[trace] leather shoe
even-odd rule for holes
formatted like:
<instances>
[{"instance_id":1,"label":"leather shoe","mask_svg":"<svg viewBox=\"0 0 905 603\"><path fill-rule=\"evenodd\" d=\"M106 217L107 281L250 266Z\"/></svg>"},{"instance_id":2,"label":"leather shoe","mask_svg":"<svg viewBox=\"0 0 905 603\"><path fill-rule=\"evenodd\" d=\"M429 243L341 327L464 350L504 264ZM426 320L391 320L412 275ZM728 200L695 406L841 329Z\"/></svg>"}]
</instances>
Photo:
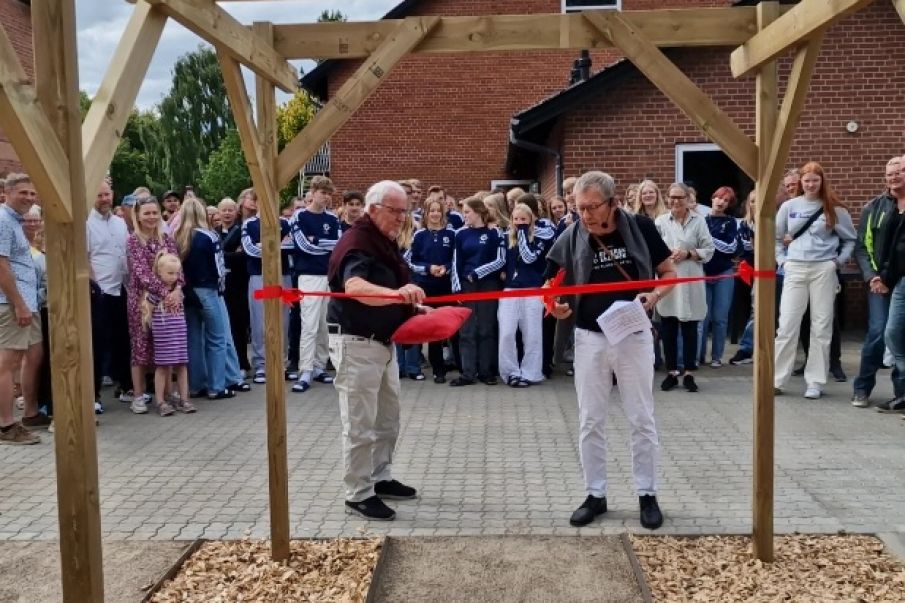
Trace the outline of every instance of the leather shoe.
<instances>
[{"instance_id":1,"label":"leather shoe","mask_svg":"<svg viewBox=\"0 0 905 603\"><path fill-rule=\"evenodd\" d=\"M577 527L585 526L590 523L598 516L607 511L607 504L606 497L595 497L589 494L580 507L574 511L570 518L570 524Z\"/></svg>"},{"instance_id":2,"label":"leather shoe","mask_svg":"<svg viewBox=\"0 0 905 603\"><path fill-rule=\"evenodd\" d=\"M661 391L669 391L677 386L680 383L676 375L668 374L664 379L661 384Z\"/></svg>"},{"instance_id":3,"label":"leather shoe","mask_svg":"<svg viewBox=\"0 0 905 603\"><path fill-rule=\"evenodd\" d=\"M663 517L657 501L656 496L652 495L639 496L640 514L640 522L643 527L652 530L659 528L663 522Z\"/></svg>"},{"instance_id":4,"label":"leather shoe","mask_svg":"<svg viewBox=\"0 0 905 603\"><path fill-rule=\"evenodd\" d=\"M375 495L362 501L356 502L345 501L346 512L357 514L367 519L382 521L389 521L395 518L395 511L383 503L383 501Z\"/></svg>"}]
</instances>

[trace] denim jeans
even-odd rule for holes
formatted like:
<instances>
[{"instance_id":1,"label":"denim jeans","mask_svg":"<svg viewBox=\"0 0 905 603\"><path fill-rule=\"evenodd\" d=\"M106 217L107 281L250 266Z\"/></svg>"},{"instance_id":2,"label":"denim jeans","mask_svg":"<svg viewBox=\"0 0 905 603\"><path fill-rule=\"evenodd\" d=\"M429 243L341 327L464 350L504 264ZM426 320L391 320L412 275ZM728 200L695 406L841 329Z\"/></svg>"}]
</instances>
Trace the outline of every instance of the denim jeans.
<instances>
[{"instance_id":1,"label":"denim jeans","mask_svg":"<svg viewBox=\"0 0 905 603\"><path fill-rule=\"evenodd\" d=\"M409 376L422 374L421 365L421 345L409 345L395 344L396 348L397 362L399 366L400 373L405 376Z\"/></svg>"},{"instance_id":2,"label":"denim jeans","mask_svg":"<svg viewBox=\"0 0 905 603\"><path fill-rule=\"evenodd\" d=\"M210 392L219 392L226 389L227 337L229 333L229 325L226 316L225 305L218 291L212 288L193 288L192 290L200 303L200 307L190 303L186 305L185 311L188 331L189 365L189 388L194 393L206 388Z\"/></svg>"},{"instance_id":3,"label":"denim jeans","mask_svg":"<svg viewBox=\"0 0 905 603\"><path fill-rule=\"evenodd\" d=\"M897 283L892 292L889 307L889 313L885 331L885 342L895 360L894 367L896 372L892 379L894 394L897 398L905 395L905 277Z\"/></svg>"},{"instance_id":4,"label":"denim jeans","mask_svg":"<svg viewBox=\"0 0 905 603\"><path fill-rule=\"evenodd\" d=\"M876 384L876 373L882 367L885 348L884 338L890 307L890 296L868 292L868 327L862 347L859 373L854 381L853 391L869 397ZM892 378L894 383L898 376L898 369L895 365L892 370Z\"/></svg>"},{"instance_id":5,"label":"denim jeans","mask_svg":"<svg viewBox=\"0 0 905 603\"><path fill-rule=\"evenodd\" d=\"M753 333L754 319L752 318L747 322L738 346L738 350L746 353L753 356L754 337Z\"/></svg>"},{"instance_id":6,"label":"denim jeans","mask_svg":"<svg viewBox=\"0 0 905 603\"><path fill-rule=\"evenodd\" d=\"M701 335L698 353L700 363L706 362L707 338L712 325L712 341L711 360L721 362L726 341L729 312L732 304L734 289L734 278L725 278L724 279L706 282L706 292L707 314L702 324ZM722 274L732 274L732 269Z\"/></svg>"}]
</instances>

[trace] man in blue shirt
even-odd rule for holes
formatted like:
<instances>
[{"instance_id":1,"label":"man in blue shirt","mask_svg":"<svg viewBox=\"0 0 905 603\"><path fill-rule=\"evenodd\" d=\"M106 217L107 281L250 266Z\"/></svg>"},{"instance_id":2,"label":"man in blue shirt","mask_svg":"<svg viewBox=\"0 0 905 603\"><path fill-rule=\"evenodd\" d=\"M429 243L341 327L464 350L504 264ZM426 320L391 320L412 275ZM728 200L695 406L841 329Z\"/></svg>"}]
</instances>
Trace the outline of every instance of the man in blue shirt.
<instances>
[{"instance_id":1,"label":"man in blue shirt","mask_svg":"<svg viewBox=\"0 0 905 603\"><path fill-rule=\"evenodd\" d=\"M38 413L35 390L27 391L25 415L22 422L15 421L13 414L13 393L14 373L25 358L26 364L36 370L40 367L42 352L41 322L38 305L38 279L29 244L22 228L23 217L35 203L37 195L29 177L24 174L12 174L7 177L7 202L0 207L0 444L37 444L41 439L25 427L45 428L51 423L48 418Z\"/></svg>"}]
</instances>

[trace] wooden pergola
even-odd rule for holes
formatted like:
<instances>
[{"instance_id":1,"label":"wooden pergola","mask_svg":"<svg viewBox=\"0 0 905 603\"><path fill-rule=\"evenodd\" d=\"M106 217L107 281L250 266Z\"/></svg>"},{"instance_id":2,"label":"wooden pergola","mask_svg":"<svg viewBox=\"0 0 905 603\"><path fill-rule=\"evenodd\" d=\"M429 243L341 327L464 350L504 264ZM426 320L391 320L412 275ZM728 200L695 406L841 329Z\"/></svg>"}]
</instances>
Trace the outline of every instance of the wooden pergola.
<instances>
[{"instance_id":1,"label":"wooden pergola","mask_svg":"<svg viewBox=\"0 0 905 603\"><path fill-rule=\"evenodd\" d=\"M43 199L46 218L51 342L60 541L64 600L78 603L103 601L103 590L97 452L93 408L84 401L93 399L88 269L84 223L97 189L115 151L168 17L176 20L215 47L251 176L260 200L265 287L281 285L278 193L318 149L348 120L404 57L411 53L433 53L618 48L757 184L756 270L774 270L775 195L803 107L824 31L839 19L870 4L872 0L804 0L785 12L775 0L752 7L465 17L417 17L369 22L275 25L264 22L242 25L213 0L135 0L133 13L84 123L80 122L77 53L74 0L42 0L31 5L35 47L35 83L29 81L4 30L0 26L0 123ZM774 281L768 277L758 282L755 307L753 531L756 557L773 561L774 355ZM267 415L272 553L276 561L288 558L290 533L280 299L266 301ZM660 51L660 47L738 47L729 55L733 76L756 76L756 137L752 140ZM363 59L361 66L296 138L277 153L275 87L291 92L298 87L298 73L286 60L299 59ZM781 105L778 93L776 58L793 49L794 58ZM243 84L241 64L256 73L256 113ZM905 20L905 0L892 1Z\"/></svg>"}]
</instances>

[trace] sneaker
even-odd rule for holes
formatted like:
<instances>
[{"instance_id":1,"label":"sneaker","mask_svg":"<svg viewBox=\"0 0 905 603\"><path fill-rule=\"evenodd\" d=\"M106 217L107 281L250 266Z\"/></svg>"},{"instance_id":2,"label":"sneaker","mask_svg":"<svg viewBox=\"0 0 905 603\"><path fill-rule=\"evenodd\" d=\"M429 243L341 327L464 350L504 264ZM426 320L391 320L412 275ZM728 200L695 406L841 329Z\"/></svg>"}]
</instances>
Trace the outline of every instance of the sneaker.
<instances>
[{"instance_id":1,"label":"sneaker","mask_svg":"<svg viewBox=\"0 0 905 603\"><path fill-rule=\"evenodd\" d=\"M290 391L298 393L303 393L309 390L311 385L308 381L300 380L293 384Z\"/></svg>"},{"instance_id":2,"label":"sneaker","mask_svg":"<svg viewBox=\"0 0 905 603\"><path fill-rule=\"evenodd\" d=\"M441 374L435 374L433 379L435 384L442 384L446 383L446 379L445 375Z\"/></svg>"},{"instance_id":3,"label":"sneaker","mask_svg":"<svg viewBox=\"0 0 905 603\"><path fill-rule=\"evenodd\" d=\"M888 414L905 414L905 397L898 397L877 406L878 412Z\"/></svg>"},{"instance_id":4,"label":"sneaker","mask_svg":"<svg viewBox=\"0 0 905 603\"><path fill-rule=\"evenodd\" d=\"M847 382L847 376L842 367L838 363L830 366L830 372L836 382Z\"/></svg>"},{"instance_id":5,"label":"sneaker","mask_svg":"<svg viewBox=\"0 0 905 603\"><path fill-rule=\"evenodd\" d=\"M288 369L284 371L284 381L294 381L298 380L299 375L297 370Z\"/></svg>"},{"instance_id":6,"label":"sneaker","mask_svg":"<svg viewBox=\"0 0 905 603\"><path fill-rule=\"evenodd\" d=\"M180 398L173 403L173 407L178 411L186 414L190 414L195 413L197 409L194 404L187 400L183 400Z\"/></svg>"},{"instance_id":7,"label":"sneaker","mask_svg":"<svg viewBox=\"0 0 905 603\"><path fill-rule=\"evenodd\" d=\"M130 390L119 393L121 394L118 397L121 402L125 403L129 403L133 402L134 394L133 390Z\"/></svg>"},{"instance_id":8,"label":"sneaker","mask_svg":"<svg viewBox=\"0 0 905 603\"><path fill-rule=\"evenodd\" d=\"M108 387L113 386L114 383L110 376L103 376L102 379L102 384L101 382L102 387Z\"/></svg>"},{"instance_id":9,"label":"sneaker","mask_svg":"<svg viewBox=\"0 0 905 603\"><path fill-rule=\"evenodd\" d=\"M262 384L266 383L266 373L263 371L256 371L252 381L257 384Z\"/></svg>"},{"instance_id":10,"label":"sneaker","mask_svg":"<svg viewBox=\"0 0 905 603\"><path fill-rule=\"evenodd\" d=\"M852 406L859 408L865 408L870 406L869 400L867 395L861 392L856 392L852 397L851 402Z\"/></svg>"},{"instance_id":11,"label":"sneaker","mask_svg":"<svg viewBox=\"0 0 905 603\"><path fill-rule=\"evenodd\" d=\"M175 411L173 407L166 401L162 401L155 405L158 413L160 417L165 417L173 415Z\"/></svg>"},{"instance_id":12,"label":"sneaker","mask_svg":"<svg viewBox=\"0 0 905 603\"><path fill-rule=\"evenodd\" d=\"M804 374L806 365L803 365L794 369L792 372L792 376L803 376Z\"/></svg>"},{"instance_id":13,"label":"sneaker","mask_svg":"<svg viewBox=\"0 0 905 603\"><path fill-rule=\"evenodd\" d=\"M595 497L589 494L584 502L572 514L570 518L570 525L578 527L585 526L592 522L598 516L607 512L607 502L606 497Z\"/></svg>"},{"instance_id":14,"label":"sneaker","mask_svg":"<svg viewBox=\"0 0 905 603\"><path fill-rule=\"evenodd\" d=\"M329 375L326 371L322 371L314 376L313 377L313 381L318 382L324 384L332 384L334 381L333 377Z\"/></svg>"},{"instance_id":15,"label":"sneaker","mask_svg":"<svg viewBox=\"0 0 905 603\"><path fill-rule=\"evenodd\" d=\"M97 416L104 413L104 408L102 402L98 400L94 400L94 412Z\"/></svg>"},{"instance_id":16,"label":"sneaker","mask_svg":"<svg viewBox=\"0 0 905 603\"><path fill-rule=\"evenodd\" d=\"M698 392L699 389L692 375L687 373L683 378L683 387L689 392Z\"/></svg>"},{"instance_id":17,"label":"sneaker","mask_svg":"<svg viewBox=\"0 0 905 603\"><path fill-rule=\"evenodd\" d=\"M710 367L715 369L720 368L723 366L721 361L719 360L712 360L710 364Z\"/></svg>"},{"instance_id":18,"label":"sneaker","mask_svg":"<svg viewBox=\"0 0 905 603\"><path fill-rule=\"evenodd\" d=\"M455 387L468 386L474 384L475 382L474 380L460 376L450 382L450 386Z\"/></svg>"},{"instance_id":19,"label":"sneaker","mask_svg":"<svg viewBox=\"0 0 905 603\"><path fill-rule=\"evenodd\" d=\"M676 387L679 383L678 377L672 374L668 374L661 383L661 391L669 391Z\"/></svg>"},{"instance_id":20,"label":"sneaker","mask_svg":"<svg viewBox=\"0 0 905 603\"><path fill-rule=\"evenodd\" d=\"M228 389L221 390L223 391L208 394L207 399L212 401L219 400L234 398L236 394L232 390Z\"/></svg>"},{"instance_id":21,"label":"sneaker","mask_svg":"<svg viewBox=\"0 0 905 603\"><path fill-rule=\"evenodd\" d=\"M753 363L753 358L751 353L742 350L738 350L734 356L728 361L732 365L740 365L749 364Z\"/></svg>"},{"instance_id":22,"label":"sneaker","mask_svg":"<svg viewBox=\"0 0 905 603\"><path fill-rule=\"evenodd\" d=\"M346 512L357 514L367 519L382 521L389 521L395 519L395 511L386 505L379 497L375 495L362 501L355 502L345 501Z\"/></svg>"},{"instance_id":23,"label":"sneaker","mask_svg":"<svg viewBox=\"0 0 905 603\"><path fill-rule=\"evenodd\" d=\"M375 492L377 496L383 499L404 500L408 500L417 498L417 489L407 486L396 480L383 481L378 481L375 485Z\"/></svg>"},{"instance_id":24,"label":"sneaker","mask_svg":"<svg viewBox=\"0 0 905 603\"><path fill-rule=\"evenodd\" d=\"M408 375L409 379L417 381L422 381L426 380L424 374L420 373L416 374L412 374Z\"/></svg>"},{"instance_id":25,"label":"sneaker","mask_svg":"<svg viewBox=\"0 0 905 603\"><path fill-rule=\"evenodd\" d=\"M150 396L146 394L138 398L134 398L131 403L130 407L131 411L135 414L144 414L148 413L148 409L147 405L150 401Z\"/></svg>"},{"instance_id":26,"label":"sneaker","mask_svg":"<svg viewBox=\"0 0 905 603\"><path fill-rule=\"evenodd\" d=\"M5 431L0 431L0 445L28 445L40 443L40 437L27 430L21 423L16 422Z\"/></svg>"},{"instance_id":27,"label":"sneaker","mask_svg":"<svg viewBox=\"0 0 905 603\"><path fill-rule=\"evenodd\" d=\"M227 389L229 389L235 392L247 392L251 391L251 387L246 381L241 381L236 383L229 385Z\"/></svg>"},{"instance_id":28,"label":"sneaker","mask_svg":"<svg viewBox=\"0 0 905 603\"><path fill-rule=\"evenodd\" d=\"M654 530L662 526L663 521L663 517L657 501L656 496L652 495L639 496L640 516L640 522L642 526L647 529Z\"/></svg>"},{"instance_id":29,"label":"sneaker","mask_svg":"<svg viewBox=\"0 0 905 603\"><path fill-rule=\"evenodd\" d=\"M32 417L23 416L21 423L25 427L29 429L41 429L48 428L52 423L52 419L40 412L38 414Z\"/></svg>"},{"instance_id":30,"label":"sneaker","mask_svg":"<svg viewBox=\"0 0 905 603\"><path fill-rule=\"evenodd\" d=\"M822 394L820 387L816 385L809 385L804 393L804 398L809 399L819 399Z\"/></svg>"}]
</instances>

